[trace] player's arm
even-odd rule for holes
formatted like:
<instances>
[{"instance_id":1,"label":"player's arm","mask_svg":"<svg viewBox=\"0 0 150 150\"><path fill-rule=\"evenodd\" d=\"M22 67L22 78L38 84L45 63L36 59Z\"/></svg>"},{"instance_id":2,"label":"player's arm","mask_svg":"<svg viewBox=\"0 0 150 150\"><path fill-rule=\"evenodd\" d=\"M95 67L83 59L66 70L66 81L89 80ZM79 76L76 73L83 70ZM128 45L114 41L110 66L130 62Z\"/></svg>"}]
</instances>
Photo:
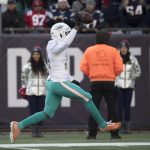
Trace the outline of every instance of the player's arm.
<instances>
[{"instance_id":1,"label":"player's arm","mask_svg":"<svg viewBox=\"0 0 150 150\"><path fill-rule=\"evenodd\" d=\"M49 53L49 51L54 54L58 54L62 52L64 50L70 46L74 39L76 35L77 31L77 30L73 28L69 34L61 41L55 40L57 41L52 41L48 44L47 49Z\"/></svg>"}]
</instances>

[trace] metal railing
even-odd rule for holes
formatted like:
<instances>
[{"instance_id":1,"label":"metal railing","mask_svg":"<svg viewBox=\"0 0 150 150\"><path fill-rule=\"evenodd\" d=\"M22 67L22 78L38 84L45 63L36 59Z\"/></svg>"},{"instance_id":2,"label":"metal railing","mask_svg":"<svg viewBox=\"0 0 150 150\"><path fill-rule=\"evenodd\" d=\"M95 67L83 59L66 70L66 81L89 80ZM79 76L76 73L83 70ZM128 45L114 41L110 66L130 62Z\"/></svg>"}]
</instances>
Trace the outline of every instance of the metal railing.
<instances>
[{"instance_id":1,"label":"metal railing","mask_svg":"<svg viewBox=\"0 0 150 150\"><path fill-rule=\"evenodd\" d=\"M3 33L15 34L18 33L48 33L50 32L50 28L5 28ZM118 34L125 33L150 33L150 28L104 28L104 29L113 33L113 32L117 34L118 32ZM97 31L95 30L88 30L85 32L84 33L93 33ZM82 33L84 32L80 32Z\"/></svg>"},{"instance_id":2,"label":"metal railing","mask_svg":"<svg viewBox=\"0 0 150 150\"><path fill-rule=\"evenodd\" d=\"M8 33L12 34L19 33L49 33L50 32L50 28L5 28L3 33Z\"/></svg>"}]
</instances>

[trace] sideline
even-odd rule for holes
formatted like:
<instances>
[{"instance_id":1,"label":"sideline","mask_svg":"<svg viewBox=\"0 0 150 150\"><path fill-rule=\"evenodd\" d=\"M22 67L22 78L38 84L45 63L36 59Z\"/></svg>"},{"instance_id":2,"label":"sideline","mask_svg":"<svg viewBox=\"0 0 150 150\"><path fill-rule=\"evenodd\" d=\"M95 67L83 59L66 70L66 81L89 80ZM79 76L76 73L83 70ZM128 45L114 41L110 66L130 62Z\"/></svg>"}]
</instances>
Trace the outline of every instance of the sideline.
<instances>
[{"instance_id":1,"label":"sideline","mask_svg":"<svg viewBox=\"0 0 150 150\"><path fill-rule=\"evenodd\" d=\"M150 142L116 142L112 143L53 143L49 144L51 143L37 144L0 144L0 148L19 148L38 147L38 148L41 147L89 147L89 146L93 147L100 146L104 146L108 147L111 146L115 147L117 146L121 147L128 146L150 146Z\"/></svg>"}]
</instances>

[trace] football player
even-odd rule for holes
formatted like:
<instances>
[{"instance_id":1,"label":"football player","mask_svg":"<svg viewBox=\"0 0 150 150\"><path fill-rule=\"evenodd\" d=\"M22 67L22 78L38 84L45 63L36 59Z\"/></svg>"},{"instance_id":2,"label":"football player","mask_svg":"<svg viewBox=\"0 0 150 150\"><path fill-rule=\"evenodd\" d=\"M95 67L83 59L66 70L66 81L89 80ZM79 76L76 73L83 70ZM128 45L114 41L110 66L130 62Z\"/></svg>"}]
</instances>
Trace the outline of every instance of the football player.
<instances>
[{"instance_id":1,"label":"football player","mask_svg":"<svg viewBox=\"0 0 150 150\"><path fill-rule=\"evenodd\" d=\"M57 23L52 26L50 34L51 34L51 39L53 40L48 41L47 48L46 46L48 58L50 63L50 69L49 73L50 73L46 82L46 88L47 94L46 92L45 106L44 110L36 113L19 122L13 120L10 124L10 139L12 143L15 143L15 141L21 130L28 126L39 122L48 119L53 118L57 109L61 102L63 96L66 97L70 98L77 99L84 105L87 110L93 117L97 122L100 129L104 131L113 130L114 130L118 129L121 125L119 122L117 123L106 122L102 117L93 102L91 94L82 89L82 88L74 83L73 84L73 79L69 73L68 69L67 68L67 61L68 57L67 53L67 49L71 44L76 36L77 32L79 29L79 24L77 24L72 30L67 24L63 23Z\"/></svg>"}]
</instances>

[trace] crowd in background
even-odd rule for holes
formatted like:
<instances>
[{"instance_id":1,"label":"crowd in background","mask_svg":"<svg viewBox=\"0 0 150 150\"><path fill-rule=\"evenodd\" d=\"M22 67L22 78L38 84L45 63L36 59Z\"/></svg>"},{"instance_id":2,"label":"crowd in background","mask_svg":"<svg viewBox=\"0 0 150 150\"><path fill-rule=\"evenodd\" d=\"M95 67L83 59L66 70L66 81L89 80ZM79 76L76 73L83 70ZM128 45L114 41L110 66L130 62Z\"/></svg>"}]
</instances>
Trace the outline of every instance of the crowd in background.
<instances>
[{"instance_id":1,"label":"crowd in background","mask_svg":"<svg viewBox=\"0 0 150 150\"><path fill-rule=\"evenodd\" d=\"M89 12L93 17L93 23L89 24L83 24L79 32L95 32L95 31L105 27L108 28L146 28L150 27L150 0L93 0L56 0L58 1L50 0L7 0L6 5L2 5L2 29L4 33L4 28L51 28L52 25L58 22L64 22L71 27L75 26L74 25L74 19L75 13L83 10Z\"/></svg>"}]
</instances>

